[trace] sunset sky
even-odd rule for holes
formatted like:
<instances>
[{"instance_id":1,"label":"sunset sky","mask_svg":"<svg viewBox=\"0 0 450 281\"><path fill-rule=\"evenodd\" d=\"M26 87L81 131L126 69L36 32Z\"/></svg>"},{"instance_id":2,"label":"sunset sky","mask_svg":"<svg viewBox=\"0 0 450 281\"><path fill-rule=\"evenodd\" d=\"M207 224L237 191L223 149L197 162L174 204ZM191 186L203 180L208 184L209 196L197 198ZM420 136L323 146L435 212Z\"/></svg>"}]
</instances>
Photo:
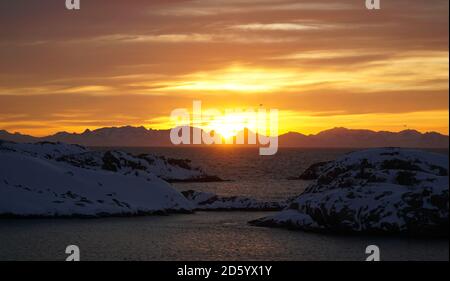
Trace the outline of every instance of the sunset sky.
<instances>
[{"instance_id":1,"label":"sunset sky","mask_svg":"<svg viewBox=\"0 0 450 281\"><path fill-rule=\"evenodd\" d=\"M334 127L362 128L377 130L399 131L407 128L449 134L449 67L448 32L449 0L381 0L381 10L365 10L365 0L158 0L81 0L81 11L67 11L64 0L0 0L0 129L42 136L60 131L78 132L108 126L134 125L157 129L171 128L170 111L180 107L192 108L192 100L202 100L203 107L216 109L257 107L276 108L280 113L280 133L291 131L314 133Z\"/></svg>"}]
</instances>

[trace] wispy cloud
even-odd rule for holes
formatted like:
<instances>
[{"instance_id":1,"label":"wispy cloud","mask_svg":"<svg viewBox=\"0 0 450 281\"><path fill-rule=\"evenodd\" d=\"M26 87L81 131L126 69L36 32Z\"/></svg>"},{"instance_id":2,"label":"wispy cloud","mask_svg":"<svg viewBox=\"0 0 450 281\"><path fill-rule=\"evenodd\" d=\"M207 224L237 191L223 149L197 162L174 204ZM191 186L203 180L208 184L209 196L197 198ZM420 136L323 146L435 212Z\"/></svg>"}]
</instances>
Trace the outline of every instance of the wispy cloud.
<instances>
[{"instance_id":1,"label":"wispy cloud","mask_svg":"<svg viewBox=\"0 0 450 281\"><path fill-rule=\"evenodd\" d=\"M107 92L111 93L113 89L113 87L97 85L89 85L85 86L82 86L69 88L65 89L57 90L57 92L62 93L72 94L75 93L94 94L109 93Z\"/></svg>"},{"instance_id":2,"label":"wispy cloud","mask_svg":"<svg viewBox=\"0 0 450 281\"><path fill-rule=\"evenodd\" d=\"M132 43L165 42L171 42L175 43L182 42L209 42L213 40L213 36L208 34L199 34L193 33L191 34L169 34L139 35L119 34L109 35L93 38L92 41L109 42L127 42Z\"/></svg>"},{"instance_id":3,"label":"wispy cloud","mask_svg":"<svg viewBox=\"0 0 450 281\"><path fill-rule=\"evenodd\" d=\"M317 24L311 24L289 23L270 23L266 24L258 23L253 23L251 24L244 24L232 26L232 28L244 30L251 30L255 31L259 30L278 31L291 31L312 30L317 30L322 28L326 28L325 26Z\"/></svg>"},{"instance_id":4,"label":"wispy cloud","mask_svg":"<svg viewBox=\"0 0 450 281\"><path fill-rule=\"evenodd\" d=\"M339 3L328 1L322 2L316 1L312 2L284 1L234 1L200 1L189 1L188 3L170 7L158 9L153 9L148 13L169 16L192 17L205 16L209 16L229 14L239 14L253 12L265 12L288 11L325 11L348 10L356 9L355 5L348 3Z\"/></svg>"}]
</instances>

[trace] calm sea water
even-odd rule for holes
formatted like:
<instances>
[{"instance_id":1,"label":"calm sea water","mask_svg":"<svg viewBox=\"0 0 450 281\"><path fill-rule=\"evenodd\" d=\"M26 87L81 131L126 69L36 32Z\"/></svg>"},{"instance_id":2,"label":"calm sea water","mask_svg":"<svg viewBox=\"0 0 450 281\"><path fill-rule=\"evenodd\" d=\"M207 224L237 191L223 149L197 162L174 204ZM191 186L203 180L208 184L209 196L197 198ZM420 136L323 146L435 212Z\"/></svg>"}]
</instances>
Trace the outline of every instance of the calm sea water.
<instances>
[{"instance_id":1,"label":"calm sea water","mask_svg":"<svg viewBox=\"0 0 450 281\"><path fill-rule=\"evenodd\" d=\"M193 166L201 166L209 174L216 175L228 181L224 182L204 183L180 183L172 184L179 190L191 189L201 191L208 191L220 195L235 196L240 195L252 197L264 200L283 200L289 197L298 195L311 183L307 181L289 180L289 178L297 177L312 164L319 162L333 160L342 155L356 149L314 149L282 148L273 156L260 156L257 149L233 147L219 148L125 148L132 153L152 153L174 158L191 159ZM431 152L448 154L448 150L436 149Z\"/></svg>"},{"instance_id":2,"label":"calm sea water","mask_svg":"<svg viewBox=\"0 0 450 281\"><path fill-rule=\"evenodd\" d=\"M0 220L0 260L63 260L67 257L64 252L67 245L74 244L80 247L82 260L364 260L367 245L375 244L380 247L382 260L448 260L448 240L409 239L396 237L340 236L310 233L280 229L254 227L247 225L247 221L270 214L265 212L199 212L193 215L181 215L123 218L58 220L53 219L37 220Z\"/></svg>"},{"instance_id":3,"label":"calm sea water","mask_svg":"<svg viewBox=\"0 0 450 281\"><path fill-rule=\"evenodd\" d=\"M72 219L0 220L0 260L65 260L64 250L67 245L74 244L80 247L82 260L365 260L365 246L375 244L381 248L381 257L385 260L449 260L449 239L410 239L406 237L344 236L310 233L282 229L264 228L249 226L247 221L271 214L266 212L198 212L191 215L178 215L129 218L84 219ZM187 148L183 149L165 148L129 148L128 151L135 153L150 152L171 157L192 159L194 165L202 166L208 173L218 175L230 182L176 184L175 187L180 190L191 189L214 192L221 195L243 195L272 200L277 200L298 194L307 186L307 182L286 180L290 177L297 176L311 164L320 161L331 160L351 150L347 149L281 149L276 156L260 157L256 149L232 148Z\"/></svg>"},{"instance_id":4,"label":"calm sea water","mask_svg":"<svg viewBox=\"0 0 450 281\"><path fill-rule=\"evenodd\" d=\"M310 182L304 181L293 181L288 178L297 177L312 164L321 161L332 160L341 155L352 150L348 149L280 149L275 156L260 156L257 149L224 147L226 148L186 148L182 149L166 148L159 149L149 148L128 148L127 150L133 153L143 153L148 152L175 158L191 159L193 166L201 166L209 174L216 175L228 181L223 182L203 183L177 183L173 185L178 189L183 190L190 189L213 192L219 195L235 196L240 195L252 197L264 200L283 200L291 196L297 195L303 191Z\"/></svg>"}]
</instances>

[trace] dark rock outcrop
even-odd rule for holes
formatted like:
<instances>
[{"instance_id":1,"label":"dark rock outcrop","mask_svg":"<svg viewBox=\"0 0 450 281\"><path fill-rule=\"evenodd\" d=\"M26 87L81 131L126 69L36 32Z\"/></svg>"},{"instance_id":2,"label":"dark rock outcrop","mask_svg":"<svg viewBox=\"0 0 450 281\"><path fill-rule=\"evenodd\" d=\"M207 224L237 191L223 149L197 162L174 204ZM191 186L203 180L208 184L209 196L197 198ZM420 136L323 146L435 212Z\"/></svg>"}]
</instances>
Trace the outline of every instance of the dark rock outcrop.
<instances>
[{"instance_id":1,"label":"dark rock outcrop","mask_svg":"<svg viewBox=\"0 0 450 281\"><path fill-rule=\"evenodd\" d=\"M227 211L234 210L257 211L278 211L282 209L286 206L286 202L273 202L261 201L251 198L240 196L231 196L227 197L219 196L213 193L204 192L200 192L192 190L189 190L181 192L186 198L194 204L194 210L208 210L212 211L227 210Z\"/></svg>"}]
</instances>

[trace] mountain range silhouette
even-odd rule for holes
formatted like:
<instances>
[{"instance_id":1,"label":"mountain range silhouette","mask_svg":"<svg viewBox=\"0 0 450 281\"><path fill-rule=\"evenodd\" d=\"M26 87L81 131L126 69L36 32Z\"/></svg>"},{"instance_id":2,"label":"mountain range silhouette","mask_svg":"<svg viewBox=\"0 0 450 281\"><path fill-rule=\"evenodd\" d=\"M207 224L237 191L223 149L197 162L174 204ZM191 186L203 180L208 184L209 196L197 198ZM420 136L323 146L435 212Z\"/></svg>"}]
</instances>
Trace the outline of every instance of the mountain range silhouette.
<instances>
[{"instance_id":1,"label":"mountain range silhouette","mask_svg":"<svg viewBox=\"0 0 450 281\"><path fill-rule=\"evenodd\" d=\"M421 133L415 130L406 130L398 132L363 130L357 130L338 127L315 134L306 135L296 132L290 132L279 136L279 147L303 147L308 148L321 147L338 148L393 147L434 148L449 148L449 136L434 132ZM123 127L107 127L94 130L87 129L82 133L77 133L59 132L55 134L43 137L37 137L0 130L0 140L4 140L18 142L40 142L44 141L55 142L60 142L90 146L137 147L160 147L173 146L170 140L170 129L164 130L155 130L142 127L125 126ZM253 134L255 133L247 129L240 132L247 139L248 134ZM190 127L191 133L193 128Z\"/></svg>"}]
</instances>

